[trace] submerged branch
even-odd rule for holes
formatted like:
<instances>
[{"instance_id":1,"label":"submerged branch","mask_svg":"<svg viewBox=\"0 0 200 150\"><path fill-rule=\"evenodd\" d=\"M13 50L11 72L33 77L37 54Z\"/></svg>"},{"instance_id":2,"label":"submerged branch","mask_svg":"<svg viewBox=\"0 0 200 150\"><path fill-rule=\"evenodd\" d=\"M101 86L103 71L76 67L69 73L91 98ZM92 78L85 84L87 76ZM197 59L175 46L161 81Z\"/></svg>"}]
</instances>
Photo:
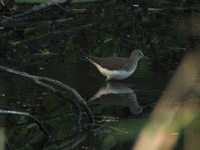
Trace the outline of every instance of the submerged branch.
<instances>
[{"instance_id":1,"label":"submerged branch","mask_svg":"<svg viewBox=\"0 0 200 150\"><path fill-rule=\"evenodd\" d=\"M37 84L49 90L55 94L63 98L68 100L73 104L75 105L78 112L80 115L81 109L80 105L83 106L89 117L92 122L94 122L94 119L93 114L91 110L87 104L87 103L80 95L76 90L61 82L57 80L46 77L38 76L29 74L25 72L18 71L7 67L3 66L0 65L0 70L4 70L3 71L18 75L23 77L28 78L32 80ZM55 86L57 86L63 89L64 90L70 91L73 94L76 99L75 100L67 99L67 98L64 91L62 91L54 87ZM80 118L77 119L80 121ZM46 81L47 83L43 82ZM50 85L51 84L53 85Z\"/></svg>"},{"instance_id":2,"label":"submerged branch","mask_svg":"<svg viewBox=\"0 0 200 150\"><path fill-rule=\"evenodd\" d=\"M48 138L51 138L50 134L38 119L29 113L27 112L23 112L19 111L11 110L0 109L0 114L7 114L16 115L29 117L34 120L34 121L39 127L41 131L45 133L46 136L47 134Z\"/></svg>"}]
</instances>

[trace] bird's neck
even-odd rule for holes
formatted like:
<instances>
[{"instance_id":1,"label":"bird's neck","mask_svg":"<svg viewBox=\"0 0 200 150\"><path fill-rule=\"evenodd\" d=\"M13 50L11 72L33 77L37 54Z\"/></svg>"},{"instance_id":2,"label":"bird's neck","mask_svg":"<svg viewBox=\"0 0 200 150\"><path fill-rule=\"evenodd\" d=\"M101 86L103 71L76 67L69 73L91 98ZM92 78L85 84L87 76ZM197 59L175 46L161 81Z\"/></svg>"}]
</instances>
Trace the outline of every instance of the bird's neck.
<instances>
[{"instance_id":1,"label":"bird's neck","mask_svg":"<svg viewBox=\"0 0 200 150\"><path fill-rule=\"evenodd\" d=\"M130 69L129 70L135 69L133 70L135 70L140 59L141 58L129 58L130 64Z\"/></svg>"}]
</instances>

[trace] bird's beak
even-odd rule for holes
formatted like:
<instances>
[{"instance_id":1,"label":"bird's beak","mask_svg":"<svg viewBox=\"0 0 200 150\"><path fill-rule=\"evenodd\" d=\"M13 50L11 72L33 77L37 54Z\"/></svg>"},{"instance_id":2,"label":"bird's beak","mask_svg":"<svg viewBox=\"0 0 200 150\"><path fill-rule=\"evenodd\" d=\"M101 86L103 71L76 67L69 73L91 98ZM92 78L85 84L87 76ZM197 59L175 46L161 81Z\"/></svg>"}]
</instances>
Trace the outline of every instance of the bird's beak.
<instances>
[{"instance_id":1,"label":"bird's beak","mask_svg":"<svg viewBox=\"0 0 200 150\"><path fill-rule=\"evenodd\" d=\"M149 60L150 60L150 58L145 56L142 52L138 55L143 56L141 57Z\"/></svg>"},{"instance_id":2,"label":"bird's beak","mask_svg":"<svg viewBox=\"0 0 200 150\"><path fill-rule=\"evenodd\" d=\"M150 58L143 55L143 58L150 60Z\"/></svg>"},{"instance_id":3,"label":"bird's beak","mask_svg":"<svg viewBox=\"0 0 200 150\"><path fill-rule=\"evenodd\" d=\"M142 52L142 55L141 56L146 59L150 60L150 58L145 56Z\"/></svg>"}]
</instances>

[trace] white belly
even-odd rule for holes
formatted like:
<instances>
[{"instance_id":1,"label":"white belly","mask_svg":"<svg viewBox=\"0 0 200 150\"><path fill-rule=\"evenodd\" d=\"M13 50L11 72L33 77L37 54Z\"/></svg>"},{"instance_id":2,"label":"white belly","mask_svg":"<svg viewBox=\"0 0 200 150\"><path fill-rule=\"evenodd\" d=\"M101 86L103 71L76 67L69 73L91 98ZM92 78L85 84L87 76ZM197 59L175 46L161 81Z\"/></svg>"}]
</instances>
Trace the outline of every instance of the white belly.
<instances>
[{"instance_id":1,"label":"white belly","mask_svg":"<svg viewBox=\"0 0 200 150\"><path fill-rule=\"evenodd\" d=\"M108 71L110 72L108 76L110 79L124 79L129 77L133 72L131 71L119 71L113 70L115 71Z\"/></svg>"},{"instance_id":2,"label":"white belly","mask_svg":"<svg viewBox=\"0 0 200 150\"><path fill-rule=\"evenodd\" d=\"M118 80L127 78L135 71L136 67L133 68L129 71L119 70L121 71L115 70L109 70L105 68L103 68L99 65L96 63L92 62L97 68L101 73L102 74L108 78L106 79L120 79Z\"/></svg>"}]
</instances>

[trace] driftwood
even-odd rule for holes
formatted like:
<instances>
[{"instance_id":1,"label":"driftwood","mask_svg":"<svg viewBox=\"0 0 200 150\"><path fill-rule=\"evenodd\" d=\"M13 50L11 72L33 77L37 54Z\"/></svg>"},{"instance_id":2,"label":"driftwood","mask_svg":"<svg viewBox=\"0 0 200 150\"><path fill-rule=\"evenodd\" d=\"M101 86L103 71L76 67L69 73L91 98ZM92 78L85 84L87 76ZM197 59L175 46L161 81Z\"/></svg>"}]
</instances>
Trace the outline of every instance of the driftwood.
<instances>
[{"instance_id":1,"label":"driftwood","mask_svg":"<svg viewBox=\"0 0 200 150\"><path fill-rule=\"evenodd\" d=\"M23 12L15 14L9 17L9 18L7 17L1 20L0 25L5 25L9 23L9 21L12 21L19 18L35 13L48 8L55 5L59 6L60 5L66 3L68 3L72 0L51 0L51 1L44 3L42 3L38 5L34 6L31 8Z\"/></svg>"},{"instance_id":2,"label":"driftwood","mask_svg":"<svg viewBox=\"0 0 200 150\"><path fill-rule=\"evenodd\" d=\"M53 93L67 100L76 106L77 111L79 112L79 116L81 116L81 106L83 106L83 107L87 113L91 122L94 122L94 119L93 114L91 110L87 104L87 103L80 95L76 90L61 82L57 80L56 80L46 77L32 75L25 72L18 71L7 67L3 66L0 65L0 70L17 75L33 80L33 82L49 90ZM68 91L70 92L74 95L75 99L76 100L68 99L65 93ZM78 123L80 123L81 119L82 118L78 117ZM59 89L57 88L55 88L55 86L59 87ZM61 87L64 91L60 90Z\"/></svg>"},{"instance_id":3,"label":"driftwood","mask_svg":"<svg viewBox=\"0 0 200 150\"><path fill-rule=\"evenodd\" d=\"M11 23L21 22L27 22L27 24L29 24L31 23L27 21L29 17L31 21L31 19L30 16L36 13L46 10L48 10L48 8L55 6L59 8L65 12L68 13L82 13L86 11L86 9L84 8L76 8L78 4L79 5L82 6L82 3L75 3L75 8L72 7L73 3L71 5L71 1L73 0L51 0L51 1L39 4L40 5L36 5L29 9L22 12L17 13L10 16L1 16L4 18L0 21L0 25L3 26L11 25ZM98 4L103 7L108 5L109 6L113 6L116 2L118 0L93 0L95 1L88 2L84 2L85 5L91 4L91 7ZM68 7L61 7L64 5L68 5ZM60 15L56 17L59 18L60 16ZM62 16L65 17L66 17L66 15ZM19 24L20 26L22 25L20 24Z\"/></svg>"}]
</instances>

